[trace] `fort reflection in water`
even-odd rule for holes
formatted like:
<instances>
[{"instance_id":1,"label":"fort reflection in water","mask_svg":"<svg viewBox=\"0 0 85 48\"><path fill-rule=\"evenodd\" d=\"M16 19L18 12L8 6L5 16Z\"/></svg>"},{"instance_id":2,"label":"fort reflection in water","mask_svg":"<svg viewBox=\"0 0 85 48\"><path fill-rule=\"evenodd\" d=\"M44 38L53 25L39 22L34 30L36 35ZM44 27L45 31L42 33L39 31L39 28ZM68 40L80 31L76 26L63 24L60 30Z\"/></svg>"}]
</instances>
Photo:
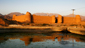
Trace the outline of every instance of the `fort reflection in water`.
<instances>
[{"instance_id":1,"label":"fort reflection in water","mask_svg":"<svg viewBox=\"0 0 85 48\"><path fill-rule=\"evenodd\" d=\"M0 34L0 47L2 42L3 43L10 40L13 40L20 39L18 40L25 43L22 45L28 46L32 43L45 42L51 40L53 42L55 42L57 40L58 43L63 45L68 44L69 44L70 40L71 41L73 45L74 42L83 42L84 44L85 40L84 36L72 34L71 33L65 34L58 32L60 33L56 32L58 33L41 33L35 34L31 33L33 34L25 33L26 34L22 33L13 33L9 34L11 33L5 34L3 32L1 36ZM18 43L13 43L16 44ZM48 44L50 44L49 42ZM15 35L14 36L14 34L15 34ZM75 44L74 43L74 45L75 45ZM51 46L52 46L52 45L51 44Z\"/></svg>"}]
</instances>

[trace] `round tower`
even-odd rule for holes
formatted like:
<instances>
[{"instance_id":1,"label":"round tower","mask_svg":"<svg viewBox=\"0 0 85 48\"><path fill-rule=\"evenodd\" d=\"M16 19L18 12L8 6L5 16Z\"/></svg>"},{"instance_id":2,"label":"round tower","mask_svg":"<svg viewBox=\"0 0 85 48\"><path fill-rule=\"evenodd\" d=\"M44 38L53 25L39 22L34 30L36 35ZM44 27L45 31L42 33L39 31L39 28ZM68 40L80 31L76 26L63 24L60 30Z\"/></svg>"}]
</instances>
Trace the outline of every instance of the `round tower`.
<instances>
[{"instance_id":1,"label":"round tower","mask_svg":"<svg viewBox=\"0 0 85 48\"><path fill-rule=\"evenodd\" d=\"M31 13L30 12L26 12L26 17L28 22L31 23Z\"/></svg>"},{"instance_id":2,"label":"round tower","mask_svg":"<svg viewBox=\"0 0 85 48\"><path fill-rule=\"evenodd\" d=\"M31 15L30 12L26 12L26 15Z\"/></svg>"},{"instance_id":3,"label":"round tower","mask_svg":"<svg viewBox=\"0 0 85 48\"><path fill-rule=\"evenodd\" d=\"M55 23L55 15L52 15L52 23Z\"/></svg>"},{"instance_id":4,"label":"round tower","mask_svg":"<svg viewBox=\"0 0 85 48\"><path fill-rule=\"evenodd\" d=\"M76 23L80 23L81 22L81 18L80 15L76 15Z\"/></svg>"},{"instance_id":5,"label":"round tower","mask_svg":"<svg viewBox=\"0 0 85 48\"><path fill-rule=\"evenodd\" d=\"M58 23L62 23L62 16L60 15L58 15Z\"/></svg>"}]
</instances>

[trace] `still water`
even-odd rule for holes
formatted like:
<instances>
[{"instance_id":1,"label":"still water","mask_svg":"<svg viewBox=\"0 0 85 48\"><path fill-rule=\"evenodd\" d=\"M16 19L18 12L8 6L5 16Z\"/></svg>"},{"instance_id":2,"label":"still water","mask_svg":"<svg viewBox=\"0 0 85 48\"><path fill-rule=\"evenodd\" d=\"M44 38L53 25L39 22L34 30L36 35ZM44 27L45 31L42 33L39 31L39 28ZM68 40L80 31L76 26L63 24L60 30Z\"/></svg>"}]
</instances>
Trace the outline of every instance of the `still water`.
<instances>
[{"instance_id":1,"label":"still water","mask_svg":"<svg viewBox=\"0 0 85 48\"><path fill-rule=\"evenodd\" d=\"M85 36L68 33L56 32L48 32L46 33L47 32L43 33L38 32L37 34L37 32L35 33L31 32L33 33L26 33L20 32L22 33L0 33L0 48L85 48Z\"/></svg>"}]
</instances>

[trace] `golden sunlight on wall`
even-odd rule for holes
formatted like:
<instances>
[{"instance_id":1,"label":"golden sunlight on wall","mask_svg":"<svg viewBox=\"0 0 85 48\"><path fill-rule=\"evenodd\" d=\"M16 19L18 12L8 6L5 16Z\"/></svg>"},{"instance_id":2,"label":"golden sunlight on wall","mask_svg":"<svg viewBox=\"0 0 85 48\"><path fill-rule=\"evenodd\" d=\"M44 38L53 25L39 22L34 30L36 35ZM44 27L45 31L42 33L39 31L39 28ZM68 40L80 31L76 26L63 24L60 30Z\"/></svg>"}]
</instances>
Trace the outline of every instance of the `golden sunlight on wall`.
<instances>
[{"instance_id":1,"label":"golden sunlight on wall","mask_svg":"<svg viewBox=\"0 0 85 48\"><path fill-rule=\"evenodd\" d=\"M19 22L31 22L31 15L28 11L26 14L27 15L23 15L19 16L13 15L13 19L11 20L15 20Z\"/></svg>"},{"instance_id":2,"label":"golden sunlight on wall","mask_svg":"<svg viewBox=\"0 0 85 48\"><path fill-rule=\"evenodd\" d=\"M55 16L45 16L33 15L33 22L36 23L55 23Z\"/></svg>"},{"instance_id":3,"label":"golden sunlight on wall","mask_svg":"<svg viewBox=\"0 0 85 48\"><path fill-rule=\"evenodd\" d=\"M23 22L34 23L48 23L46 24L53 23L65 23L69 24L70 23L71 24L76 23L80 23L81 21L80 15L76 15L76 17L67 17L59 15L57 16L59 17L55 18L55 15L51 16L42 16L33 14L32 16L28 11L26 14L27 15L23 15L19 16L13 15L13 19L11 19L19 22Z\"/></svg>"}]
</instances>

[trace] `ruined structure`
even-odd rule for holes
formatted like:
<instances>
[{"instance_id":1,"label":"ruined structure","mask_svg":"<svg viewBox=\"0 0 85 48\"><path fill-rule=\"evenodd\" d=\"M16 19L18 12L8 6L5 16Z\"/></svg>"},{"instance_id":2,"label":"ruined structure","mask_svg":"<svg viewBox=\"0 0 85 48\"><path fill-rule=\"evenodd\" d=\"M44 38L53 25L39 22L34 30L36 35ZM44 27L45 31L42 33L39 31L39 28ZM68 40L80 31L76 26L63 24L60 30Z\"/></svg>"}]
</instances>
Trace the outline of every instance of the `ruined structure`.
<instances>
[{"instance_id":1,"label":"ruined structure","mask_svg":"<svg viewBox=\"0 0 85 48\"><path fill-rule=\"evenodd\" d=\"M13 15L13 19L11 20L15 20L19 22L23 22L36 23L49 23L47 24L52 23L80 23L81 21L80 15L76 15L76 17L67 17L59 15L58 16L56 19L55 15L51 16L41 16L33 14L32 16L28 11L26 14L27 15L23 15L19 16Z\"/></svg>"},{"instance_id":2,"label":"ruined structure","mask_svg":"<svg viewBox=\"0 0 85 48\"><path fill-rule=\"evenodd\" d=\"M15 20L21 22L29 22L30 24L31 20L31 15L28 11L26 14L27 15L23 15L19 16L13 15L12 21L13 20Z\"/></svg>"},{"instance_id":3,"label":"ruined structure","mask_svg":"<svg viewBox=\"0 0 85 48\"><path fill-rule=\"evenodd\" d=\"M2 17L0 15L0 25L8 25L10 23Z\"/></svg>"}]
</instances>

